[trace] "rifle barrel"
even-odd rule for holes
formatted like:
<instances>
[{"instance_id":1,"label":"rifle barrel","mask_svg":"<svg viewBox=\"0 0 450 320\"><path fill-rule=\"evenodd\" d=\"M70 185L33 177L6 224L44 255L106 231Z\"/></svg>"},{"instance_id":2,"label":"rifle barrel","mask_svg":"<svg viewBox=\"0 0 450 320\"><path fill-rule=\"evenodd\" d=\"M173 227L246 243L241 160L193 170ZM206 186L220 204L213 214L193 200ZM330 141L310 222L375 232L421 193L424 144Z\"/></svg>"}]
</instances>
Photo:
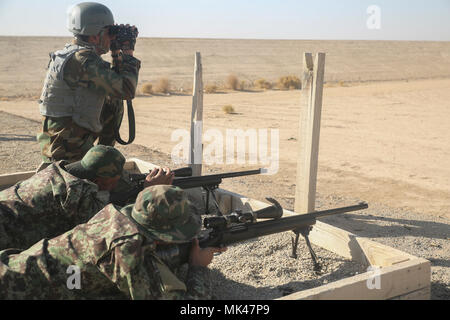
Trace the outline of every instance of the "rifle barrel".
<instances>
[{"instance_id":1,"label":"rifle barrel","mask_svg":"<svg viewBox=\"0 0 450 320\"><path fill-rule=\"evenodd\" d=\"M225 173L199 176L189 177L185 177L175 178L172 183L174 186L178 186L184 189L194 188L195 187L199 187L203 185L220 184L223 178L228 178L239 177L243 176L254 175L262 173L262 169L258 169L256 170L252 170L246 171Z\"/></svg>"},{"instance_id":2,"label":"rifle barrel","mask_svg":"<svg viewBox=\"0 0 450 320\"><path fill-rule=\"evenodd\" d=\"M191 177L192 175L192 168L188 167L182 167L184 168L179 168L172 171L174 173L175 177ZM133 174L135 173L131 174L130 175L130 180L133 181L140 181L145 180L147 176L150 173Z\"/></svg>"},{"instance_id":3,"label":"rifle barrel","mask_svg":"<svg viewBox=\"0 0 450 320\"><path fill-rule=\"evenodd\" d=\"M243 176L254 175L262 173L262 169L256 169L258 170L253 170L237 172L224 173L222 174L205 175L205 177L214 177L227 178L238 177Z\"/></svg>"},{"instance_id":4,"label":"rifle barrel","mask_svg":"<svg viewBox=\"0 0 450 320\"><path fill-rule=\"evenodd\" d=\"M188 179L201 178L205 179L209 178L213 179L218 178L228 178L244 176L260 174L262 171L262 169L259 169L255 170L243 171L237 172L233 172L218 174L205 175L201 176L191 177L187 177ZM185 179L181 179L179 180L183 180Z\"/></svg>"},{"instance_id":5,"label":"rifle barrel","mask_svg":"<svg viewBox=\"0 0 450 320\"><path fill-rule=\"evenodd\" d=\"M254 223L242 224L238 224L229 228L218 238L209 238L200 240L200 246L203 248L211 246L224 246L251 239L258 237L299 229L314 225L316 223L316 219L321 217L360 210L368 208L367 203L361 203L356 205L339 208L320 211L271 220Z\"/></svg>"},{"instance_id":6,"label":"rifle barrel","mask_svg":"<svg viewBox=\"0 0 450 320\"><path fill-rule=\"evenodd\" d=\"M368 208L368 204L364 202L362 202L357 205L350 206L342 208L338 208L326 210L319 211L311 214L314 214L316 218L319 218L332 215L349 212L361 210L366 209Z\"/></svg>"}]
</instances>

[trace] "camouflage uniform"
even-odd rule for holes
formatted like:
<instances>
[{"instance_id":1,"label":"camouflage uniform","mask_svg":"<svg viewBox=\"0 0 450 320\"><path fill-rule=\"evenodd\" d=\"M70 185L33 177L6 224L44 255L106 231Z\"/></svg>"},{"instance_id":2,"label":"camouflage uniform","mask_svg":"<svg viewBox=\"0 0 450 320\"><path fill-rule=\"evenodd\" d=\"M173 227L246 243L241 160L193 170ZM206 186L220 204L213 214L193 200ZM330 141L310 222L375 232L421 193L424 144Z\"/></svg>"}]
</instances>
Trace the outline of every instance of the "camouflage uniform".
<instances>
[{"instance_id":1,"label":"camouflage uniform","mask_svg":"<svg viewBox=\"0 0 450 320\"><path fill-rule=\"evenodd\" d=\"M85 87L105 95L106 99L103 106L100 120L104 128L99 132L94 132L75 123L71 117L57 117L43 116L42 132L37 135L37 139L40 145L44 164L60 160L65 160L72 162L80 160L93 145L94 141L99 137L99 144L114 145L115 141L115 132L123 116L123 100L133 99L136 91L140 66L140 61L132 56L123 54L113 60L112 67L97 54L94 49L86 46L83 50L77 52L68 60L64 67L64 80L70 88ZM82 44L77 40L73 40L74 44Z\"/></svg>"},{"instance_id":2,"label":"camouflage uniform","mask_svg":"<svg viewBox=\"0 0 450 320\"><path fill-rule=\"evenodd\" d=\"M51 238L69 230L75 226L88 220L109 203L109 191L98 191L98 187L95 183L80 178L82 173L87 177L110 177L120 175L125 161L120 152L111 147L97 146L91 149L79 163L69 164L63 160L51 165L28 179L0 192L0 249L11 248L27 248L43 238ZM78 178L68 172L69 165L78 170Z\"/></svg>"},{"instance_id":3,"label":"camouflage uniform","mask_svg":"<svg viewBox=\"0 0 450 320\"><path fill-rule=\"evenodd\" d=\"M172 299L210 299L209 271L207 267L189 266L186 282L181 282L175 275L173 271L155 255L156 240L163 240L173 243L190 242L200 231L200 223L190 211L188 201L185 192L174 186L152 186L139 193L136 204L119 209L111 204L106 207L89 221L60 236L50 240L44 239L25 251L4 250L0 254L0 299ZM70 290L67 286L71 274L66 271L70 265L75 265L79 268L81 277L80 288Z\"/></svg>"}]
</instances>

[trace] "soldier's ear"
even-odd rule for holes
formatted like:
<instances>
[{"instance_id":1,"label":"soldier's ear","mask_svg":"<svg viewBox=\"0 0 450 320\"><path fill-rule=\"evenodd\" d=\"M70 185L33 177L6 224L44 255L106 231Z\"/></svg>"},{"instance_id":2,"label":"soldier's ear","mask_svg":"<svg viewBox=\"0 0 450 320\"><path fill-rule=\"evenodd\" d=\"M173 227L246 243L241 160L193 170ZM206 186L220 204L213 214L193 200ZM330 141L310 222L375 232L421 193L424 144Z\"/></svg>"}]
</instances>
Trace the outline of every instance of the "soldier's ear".
<instances>
[{"instance_id":1,"label":"soldier's ear","mask_svg":"<svg viewBox=\"0 0 450 320\"><path fill-rule=\"evenodd\" d=\"M99 188L100 189L101 189L105 187L105 180L102 178L97 177L91 180L91 181L96 184Z\"/></svg>"},{"instance_id":2,"label":"soldier's ear","mask_svg":"<svg viewBox=\"0 0 450 320\"><path fill-rule=\"evenodd\" d=\"M93 44L95 45L98 45L100 40L100 36L98 35L91 35L90 37L89 35L88 42Z\"/></svg>"}]
</instances>

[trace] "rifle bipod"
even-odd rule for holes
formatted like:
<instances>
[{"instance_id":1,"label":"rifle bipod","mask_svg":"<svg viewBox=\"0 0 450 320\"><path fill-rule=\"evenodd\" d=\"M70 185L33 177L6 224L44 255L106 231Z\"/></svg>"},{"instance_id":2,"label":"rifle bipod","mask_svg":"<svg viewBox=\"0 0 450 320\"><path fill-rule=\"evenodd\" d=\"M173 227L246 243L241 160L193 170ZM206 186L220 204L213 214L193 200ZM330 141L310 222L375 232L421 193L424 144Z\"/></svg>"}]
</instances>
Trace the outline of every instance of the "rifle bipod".
<instances>
[{"instance_id":1,"label":"rifle bipod","mask_svg":"<svg viewBox=\"0 0 450 320\"><path fill-rule=\"evenodd\" d=\"M312 226L308 226L307 228L297 229L292 231L295 233L295 241L293 237L292 240L292 249L291 258L297 259L297 252L299 237L300 233L304 237L310 253L314 265L313 270L317 274L321 272L322 268L321 264L318 261L317 255L315 253L311 245L309 238L309 234L312 229Z\"/></svg>"},{"instance_id":2,"label":"rifle bipod","mask_svg":"<svg viewBox=\"0 0 450 320\"><path fill-rule=\"evenodd\" d=\"M213 203L215 206L217 210L218 215L223 216L223 215L220 210L218 202L214 191L219 187L217 186L203 186L202 188L206 191L206 195L205 212L207 214L211 213L209 211L209 205L210 193L213 199Z\"/></svg>"}]
</instances>

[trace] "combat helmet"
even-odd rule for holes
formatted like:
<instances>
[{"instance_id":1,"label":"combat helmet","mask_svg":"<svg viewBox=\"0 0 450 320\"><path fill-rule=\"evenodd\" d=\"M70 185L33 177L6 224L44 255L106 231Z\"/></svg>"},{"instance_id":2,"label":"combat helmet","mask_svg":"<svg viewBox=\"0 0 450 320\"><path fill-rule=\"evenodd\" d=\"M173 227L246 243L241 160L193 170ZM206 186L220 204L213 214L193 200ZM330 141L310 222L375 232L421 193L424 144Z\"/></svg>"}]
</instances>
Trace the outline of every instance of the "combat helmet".
<instances>
[{"instance_id":1,"label":"combat helmet","mask_svg":"<svg viewBox=\"0 0 450 320\"><path fill-rule=\"evenodd\" d=\"M182 243L190 241L200 233L201 225L200 217L192 211L192 206L185 191L178 187L167 185L155 185L147 188L140 192L133 207L130 214L130 208L125 207L123 208L134 221L146 230L145 234L149 235L154 240L162 241L168 243Z\"/></svg>"},{"instance_id":2,"label":"combat helmet","mask_svg":"<svg viewBox=\"0 0 450 320\"><path fill-rule=\"evenodd\" d=\"M67 28L71 32L76 36L80 35L87 36L93 36L99 34L104 27L114 24L114 18L112 12L107 7L102 4L93 2L84 2L76 5L71 8L68 13Z\"/></svg>"}]
</instances>

